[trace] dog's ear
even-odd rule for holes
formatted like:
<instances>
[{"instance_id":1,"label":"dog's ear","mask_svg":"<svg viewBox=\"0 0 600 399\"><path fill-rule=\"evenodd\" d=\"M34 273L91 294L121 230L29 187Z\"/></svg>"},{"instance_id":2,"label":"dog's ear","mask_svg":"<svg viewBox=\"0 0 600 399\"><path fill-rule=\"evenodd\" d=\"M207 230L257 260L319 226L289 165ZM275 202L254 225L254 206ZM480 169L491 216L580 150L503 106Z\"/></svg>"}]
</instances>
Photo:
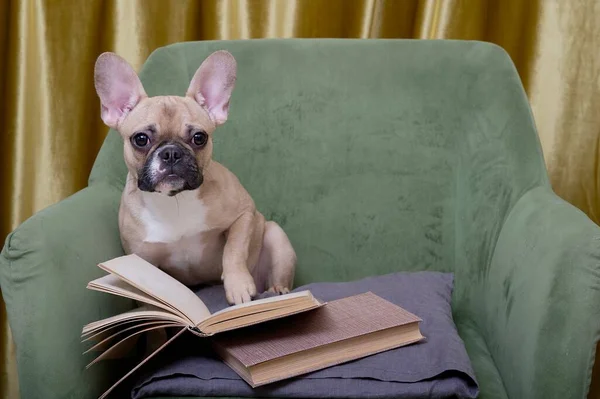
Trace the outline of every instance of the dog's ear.
<instances>
[{"instance_id":1,"label":"dog's ear","mask_svg":"<svg viewBox=\"0 0 600 399\"><path fill-rule=\"evenodd\" d=\"M221 50L213 53L208 57L204 61L196 71L191 81L188 89L186 95L192 97L202 106L207 110L211 118L217 126L227 121L230 98L235 85L237 64L234 57L227 51Z\"/></svg>"},{"instance_id":2,"label":"dog's ear","mask_svg":"<svg viewBox=\"0 0 600 399\"><path fill-rule=\"evenodd\" d=\"M95 65L94 78L96 91L101 101L101 117L105 124L110 127L116 129L126 116L139 102L146 94L140 80L132 67L121 57L113 53L106 52L100 55L97 60Z\"/></svg>"}]
</instances>

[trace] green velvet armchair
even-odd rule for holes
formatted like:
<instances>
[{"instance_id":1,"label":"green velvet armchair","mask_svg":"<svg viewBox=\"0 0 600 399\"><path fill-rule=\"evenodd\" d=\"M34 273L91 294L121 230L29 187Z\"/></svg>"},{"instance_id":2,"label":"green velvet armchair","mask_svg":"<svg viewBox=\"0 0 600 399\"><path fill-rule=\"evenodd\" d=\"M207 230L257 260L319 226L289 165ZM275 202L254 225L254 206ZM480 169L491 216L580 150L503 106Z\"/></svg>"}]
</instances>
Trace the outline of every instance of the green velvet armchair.
<instances>
[{"instance_id":1,"label":"green velvet armchair","mask_svg":"<svg viewBox=\"0 0 600 399\"><path fill-rule=\"evenodd\" d=\"M579 210L557 197L551 189L531 112L520 79L508 55L500 47L482 42L452 41L315 39L216 41L180 43L156 50L145 63L140 75L148 95L184 94L194 71L205 57L216 49L228 49L238 60L238 82L231 101L230 120L215 133L215 157L237 174L266 217L278 221L286 230L298 254L297 285L315 281L345 281L393 271L432 270L454 272L455 282L452 303L454 318L471 359L483 398L585 398L589 389L596 346L600 335L600 229ZM87 282L103 274L96 263L122 254L117 222L118 204L126 175L120 135L110 130L90 175L88 187L31 217L8 236L0 258L0 283L16 345L21 398L94 398L126 370L121 362L104 362L86 370L90 357L81 353L80 330L85 323L134 307L133 302L85 289Z\"/></svg>"}]
</instances>

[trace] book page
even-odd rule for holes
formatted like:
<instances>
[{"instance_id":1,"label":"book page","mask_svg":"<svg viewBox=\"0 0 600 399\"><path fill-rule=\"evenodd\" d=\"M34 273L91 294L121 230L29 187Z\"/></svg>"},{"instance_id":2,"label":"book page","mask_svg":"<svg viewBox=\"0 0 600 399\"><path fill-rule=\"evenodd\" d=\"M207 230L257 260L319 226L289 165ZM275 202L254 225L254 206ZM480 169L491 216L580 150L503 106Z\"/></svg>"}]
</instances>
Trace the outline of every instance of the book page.
<instances>
[{"instance_id":1,"label":"book page","mask_svg":"<svg viewBox=\"0 0 600 399\"><path fill-rule=\"evenodd\" d=\"M135 300L136 301L145 303L175 313L184 319L188 319L183 313L169 305L159 301L139 290L117 276L112 274L107 275L92 281L88 283L87 288L93 290L120 296Z\"/></svg>"},{"instance_id":2,"label":"book page","mask_svg":"<svg viewBox=\"0 0 600 399\"><path fill-rule=\"evenodd\" d=\"M110 357L114 352L118 351L121 346L126 346L128 342L133 338L135 338L141 334L145 333L152 330L157 329L168 327L176 327L178 326L162 326L153 326L147 327L143 329L131 332L123 338L119 340L113 345L112 345L93 360L86 366L86 369L97 363L102 360Z\"/></svg>"},{"instance_id":3,"label":"book page","mask_svg":"<svg viewBox=\"0 0 600 399\"><path fill-rule=\"evenodd\" d=\"M228 319L224 321L213 324L210 324L205 326L201 324L201 331L205 334L211 335L257 324L264 322L294 315L303 312L316 309L324 305L324 304L313 303L312 305L308 305L305 303L297 303L297 304L284 307L274 308L265 311L243 315L235 318Z\"/></svg>"},{"instance_id":4,"label":"book page","mask_svg":"<svg viewBox=\"0 0 600 399\"><path fill-rule=\"evenodd\" d=\"M309 291L301 291L301 292L282 295L278 296L255 300L251 302L229 307L215 313L197 326L204 333L214 333L222 331L224 329L231 329L259 323L272 319L282 317L303 311L311 310L322 305Z\"/></svg>"},{"instance_id":5,"label":"book page","mask_svg":"<svg viewBox=\"0 0 600 399\"><path fill-rule=\"evenodd\" d=\"M268 305L273 304L273 308L277 307L277 303L288 300L293 299L307 297L312 297L311 291L301 291L296 293L290 293L266 298L254 300L250 302L244 303L226 308L212 314L211 317L214 317L218 315L229 313L239 313L248 314L253 313L252 309L247 308L264 307L260 305Z\"/></svg>"},{"instance_id":6,"label":"book page","mask_svg":"<svg viewBox=\"0 0 600 399\"><path fill-rule=\"evenodd\" d=\"M133 320L142 320L146 321L150 320L155 321L168 321L178 323L183 326L188 324L186 320L170 312L147 305L127 312L89 323L83 327L82 334L84 336L110 326L132 321Z\"/></svg>"},{"instance_id":7,"label":"book page","mask_svg":"<svg viewBox=\"0 0 600 399\"><path fill-rule=\"evenodd\" d=\"M191 325L195 326L210 316L210 312L203 302L188 288L177 280L153 265L136 255L132 254L116 258L99 264L99 267L108 272L116 275L131 285L149 295L179 311L187 317L192 323Z\"/></svg>"},{"instance_id":8,"label":"book page","mask_svg":"<svg viewBox=\"0 0 600 399\"><path fill-rule=\"evenodd\" d=\"M98 329L85 335L82 335L82 343L89 342L95 343L99 342L103 340L110 335L123 330L128 330L132 328L141 328L142 326L155 324L170 323L176 323L174 322L148 319L146 320L135 319L115 324L111 325L106 328Z\"/></svg>"},{"instance_id":9,"label":"book page","mask_svg":"<svg viewBox=\"0 0 600 399\"><path fill-rule=\"evenodd\" d=\"M116 340L119 336L126 333L130 334L136 330L142 329L147 332L149 328L154 329L169 327L181 327L181 325L173 322L155 321L150 322L145 322L141 323L125 328L119 329L111 335L105 337L101 337L101 340L86 350L83 354L86 354L90 352L103 352L109 347L111 342Z\"/></svg>"}]
</instances>

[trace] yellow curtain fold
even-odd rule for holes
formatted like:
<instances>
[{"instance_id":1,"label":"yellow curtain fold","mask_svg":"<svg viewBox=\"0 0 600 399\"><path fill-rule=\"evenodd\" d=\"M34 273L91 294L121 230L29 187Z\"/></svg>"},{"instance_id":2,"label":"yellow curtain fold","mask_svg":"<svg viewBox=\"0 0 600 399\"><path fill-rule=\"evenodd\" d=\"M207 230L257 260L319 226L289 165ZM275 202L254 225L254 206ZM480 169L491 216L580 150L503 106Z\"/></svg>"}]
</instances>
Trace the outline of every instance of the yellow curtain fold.
<instances>
[{"instance_id":1,"label":"yellow curtain fold","mask_svg":"<svg viewBox=\"0 0 600 399\"><path fill-rule=\"evenodd\" d=\"M0 162L0 234L2 238L33 213L64 198L85 186L90 169L107 131L99 117L99 104L93 88L93 67L96 57L103 51L116 51L138 68L156 47L187 40L312 37L373 38L473 39L493 42L505 48L514 61L528 94L541 139L547 166L555 192L588 214L594 221L600 222L599 182L600 120L600 50L600 4L594 0L186 0L5 0L0 3L0 147L4 150ZM0 397L15 398L18 394L14 352L4 306L0 303ZM597 386L589 397L600 397Z\"/></svg>"}]
</instances>

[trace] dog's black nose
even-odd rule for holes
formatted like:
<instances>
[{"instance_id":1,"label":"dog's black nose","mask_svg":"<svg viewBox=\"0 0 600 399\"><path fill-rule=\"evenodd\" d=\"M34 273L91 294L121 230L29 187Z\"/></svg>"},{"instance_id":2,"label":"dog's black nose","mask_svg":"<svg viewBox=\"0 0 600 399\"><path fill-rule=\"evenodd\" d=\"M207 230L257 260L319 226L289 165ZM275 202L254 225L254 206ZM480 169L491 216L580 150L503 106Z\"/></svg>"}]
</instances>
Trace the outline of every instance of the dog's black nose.
<instances>
[{"instance_id":1,"label":"dog's black nose","mask_svg":"<svg viewBox=\"0 0 600 399\"><path fill-rule=\"evenodd\" d=\"M177 146L173 145L168 145L161 148L157 156L168 165L173 165L177 163L181 160L182 156L182 149Z\"/></svg>"}]
</instances>

